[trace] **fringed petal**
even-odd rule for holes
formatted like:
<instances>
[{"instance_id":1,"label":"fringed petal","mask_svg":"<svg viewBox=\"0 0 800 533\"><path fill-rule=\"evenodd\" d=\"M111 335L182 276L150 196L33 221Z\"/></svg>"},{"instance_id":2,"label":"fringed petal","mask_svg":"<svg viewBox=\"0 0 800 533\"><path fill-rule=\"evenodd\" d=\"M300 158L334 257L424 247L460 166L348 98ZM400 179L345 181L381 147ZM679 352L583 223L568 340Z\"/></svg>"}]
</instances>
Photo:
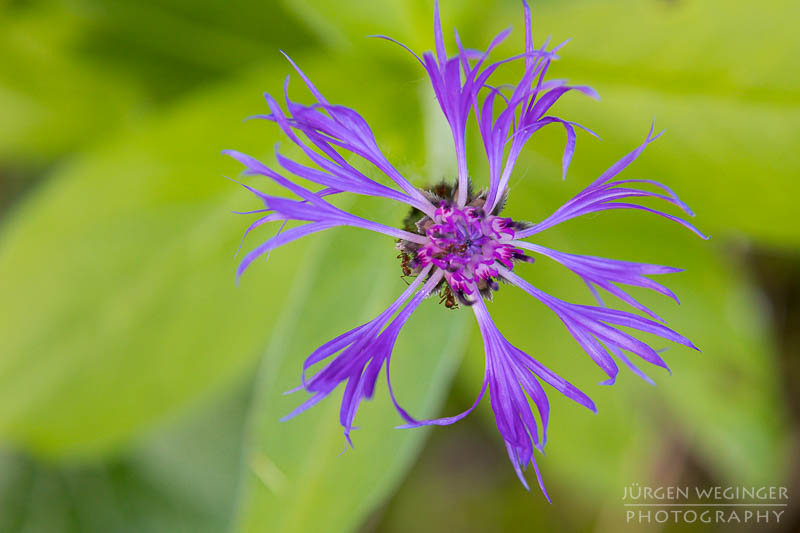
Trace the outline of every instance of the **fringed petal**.
<instances>
[{"instance_id":1,"label":"fringed petal","mask_svg":"<svg viewBox=\"0 0 800 533\"><path fill-rule=\"evenodd\" d=\"M639 156L648 144L657 139L661 134L653 136L652 127L644 143L613 165L590 185L544 220L516 233L516 238L526 238L568 220L584 215L612 209L634 209L653 213L680 224L704 239L709 239L700 230L684 219L664 212L637 204L618 201L625 199L638 197L659 199L677 206L689 216L695 216L685 203L681 201L673 191L664 185L652 180L628 180L610 181ZM629 183L646 183L666 191L666 195L638 189L615 187Z\"/></svg>"},{"instance_id":2,"label":"fringed petal","mask_svg":"<svg viewBox=\"0 0 800 533\"><path fill-rule=\"evenodd\" d=\"M346 383L340 410L340 422L343 427L347 443L351 445L350 434L355 416L361 401L372 397L379 372L385 362L389 359L400 330L423 299L427 297L442 277L441 272L431 276L418 292L417 290L430 271L430 267L424 270L396 301L374 319L327 342L312 353L304 362L301 387L312 396L281 420L287 420L306 410L326 397L342 383ZM312 376L308 377L309 369L331 357L334 358ZM400 309L409 297L411 298L402 310ZM389 323L399 309L397 316Z\"/></svg>"},{"instance_id":3,"label":"fringed petal","mask_svg":"<svg viewBox=\"0 0 800 533\"><path fill-rule=\"evenodd\" d=\"M284 87L286 103L289 114L285 115L273 97L265 95L271 113L252 117L278 122L281 128L298 147L327 173L326 182L341 180L347 185L327 185L355 193L389 197L412 205L429 214L433 212L433 207L421 192L408 182L383 155L369 126L362 116L352 109L343 106L330 104L305 74L289 56L284 54L318 102L310 107L289 100L288 93L288 77ZM372 164L391 179L406 194L393 194L391 189L371 180L345 162L334 146L356 154ZM302 132L323 154L313 150L292 131ZM322 177L316 173L315 178Z\"/></svg>"},{"instance_id":4,"label":"fringed petal","mask_svg":"<svg viewBox=\"0 0 800 533\"><path fill-rule=\"evenodd\" d=\"M358 227L413 242L424 244L427 240L422 236L358 217L336 207L323 199L322 194L312 192L288 180L259 161L249 156L233 150L223 152L236 159L246 167L246 173L266 176L299 197L300 201L269 195L247 185L242 185L264 202L266 210L274 213L256 221L255 225L270 221L283 220L306 221L312 223L279 234L259 246L247 255L237 271L237 279L255 258L264 253L308 234L338 226Z\"/></svg>"},{"instance_id":5,"label":"fringed petal","mask_svg":"<svg viewBox=\"0 0 800 533\"><path fill-rule=\"evenodd\" d=\"M623 261L591 256L578 255L561 252L523 241L512 241L512 245L542 254L561 264L582 278L591 289L593 284L604 289L638 310L642 311L656 320L663 321L657 314L636 300L626 292L611 283L617 283L646 288L672 298L679 303L677 296L666 287L644 276L680 272L681 269L665 266Z\"/></svg>"},{"instance_id":6,"label":"fringed petal","mask_svg":"<svg viewBox=\"0 0 800 533\"><path fill-rule=\"evenodd\" d=\"M604 348L624 350L635 354L650 363L668 369L667 365L656 351L647 344L620 330L615 325L630 328L646 333L698 350L690 340L658 322L625 312L602 307L573 304L561 300L543 292L509 270L499 267L499 274L510 282L536 298L557 314L573 337L610 378L605 384L612 384L617 375L617 368L611 357Z\"/></svg>"},{"instance_id":7,"label":"fringed petal","mask_svg":"<svg viewBox=\"0 0 800 533\"><path fill-rule=\"evenodd\" d=\"M537 477L543 492L547 495L540 478L534 457L534 448L542 450L546 442L550 411L548 399L537 378L544 380L568 397L596 412L593 402L583 393L506 340L494 324L482 299L478 299L473 308L484 342L487 363L485 381L489 384L490 401L495 417L498 430L506 443L511 461L523 485L528 487L522 473L529 463L537 470ZM540 431L528 398L533 401L541 423Z\"/></svg>"}]
</instances>

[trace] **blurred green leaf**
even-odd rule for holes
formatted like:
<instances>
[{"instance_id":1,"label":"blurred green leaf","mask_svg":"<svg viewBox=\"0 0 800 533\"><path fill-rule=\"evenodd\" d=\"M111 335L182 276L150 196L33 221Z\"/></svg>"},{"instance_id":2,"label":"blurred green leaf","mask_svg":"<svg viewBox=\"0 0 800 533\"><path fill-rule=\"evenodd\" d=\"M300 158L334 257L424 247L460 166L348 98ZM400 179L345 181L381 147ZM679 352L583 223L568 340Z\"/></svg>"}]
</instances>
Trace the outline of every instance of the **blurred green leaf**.
<instances>
[{"instance_id":1,"label":"blurred green leaf","mask_svg":"<svg viewBox=\"0 0 800 533\"><path fill-rule=\"evenodd\" d=\"M94 153L65 168L26 202L7 225L0 246L0 274L4 303L0 310L4 357L0 361L0 432L43 453L57 455L103 449L129 436L135 429L209 387L229 381L257 356L269 335L271 324L264 305L280 306L286 296L282 285L274 286L265 276L244 290L233 287L233 256L244 220L229 213L244 201L222 174L220 151L224 142L253 147L242 130L227 132L218 125L235 123L257 104L257 88L263 78L255 77L241 85L209 94L140 132L106 144ZM274 276L289 278L307 246L300 244L272 265ZM250 317L267 314L256 322ZM210 169L198 175L197 168Z\"/></svg>"},{"instance_id":2,"label":"blurred green leaf","mask_svg":"<svg viewBox=\"0 0 800 533\"><path fill-rule=\"evenodd\" d=\"M783 22L800 16L800 6L791 0L768 0L758 5L743 3L732 4L723 0L638 2L634 0L573 0L565 2L550 2L534 8L534 27L540 31L539 42L547 34L553 33L555 42L572 37L569 47L563 49L561 64L569 71L578 68L582 75L591 75L590 82L602 81L652 89L680 96L690 94L705 95L738 101L746 100L753 104L796 105L800 87L800 59L794 52L800 39L795 31ZM513 20L519 3L513 0L505 3L508 18Z\"/></svg>"},{"instance_id":3,"label":"blurred green leaf","mask_svg":"<svg viewBox=\"0 0 800 533\"><path fill-rule=\"evenodd\" d=\"M255 65L279 59L278 48L285 47L298 53L316 41L279 6L240 0L224 3L205 1L187 3L180 0L165 2L100 2L92 0L77 0L68 2L47 1L0 8L0 52L4 60L0 66L0 106L4 111L4 127L0 132L0 159L22 160L37 170L51 163L52 158L92 142L103 134L138 122L150 111L174 102L175 97L206 84L217 83Z\"/></svg>"},{"instance_id":4,"label":"blurred green leaf","mask_svg":"<svg viewBox=\"0 0 800 533\"><path fill-rule=\"evenodd\" d=\"M343 48L368 48L373 54L390 55L407 54L401 49L390 44L370 43L364 38L370 35L387 35L405 44L418 53L433 49L433 0L351 0L348 4L348 9L341 9L341 3L334 0L281 0L282 5L329 46ZM508 26L508 18L502 18L495 15L494 3L472 0L463 0L456 2L440 1L443 29L447 39L452 39L452 28L457 24L460 31L464 30L471 36L477 28L498 32ZM515 7L519 7L518 17L521 21L521 4L516 2Z\"/></svg>"},{"instance_id":5,"label":"blurred green leaf","mask_svg":"<svg viewBox=\"0 0 800 533\"><path fill-rule=\"evenodd\" d=\"M374 401L363 403L355 423L362 429L353 433L355 448L340 455L345 443L338 417L341 389L318 405L288 422L277 421L307 397L301 392L281 397L281 392L297 386L304 357L324 342L378 315L405 287L399 278L399 264L373 238L353 239L344 234L329 241L329 251L319 259L327 266L315 276L302 277L296 290L313 298L298 298L301 304L284 307L280 335L274 337L264 360L258 387L259 397L253 409L247 472L245 478L246 495L237 531L304 532L347 532L358 526L366 514L390 494L422 445L426 430L398 430L393 427L403 422L392 405L382 378L376 390ZM434 297L422 303L402 331L392 357L392 381L403 406L419 416L428 416L437 411L448 390L448 385L467 337L465 314L447 311Z\"/></svg>"},{"instance_id":6,"label":"blurred green leaf","mask_svg":"<svg viewBox=\"0 0 800 533\"><path fill-rule=\"evenodd\" d=\"M317 43L277 2L265 3L248 0L233 0L222 3L212 0L189 2L182 0L150 1L121 0L112 3L94 0L77 0L82 15L87 21L85 30L75 44L76 51L116 74L130 77L132 83L144 83L148 92L165 104L176 95L201 83L216 81L256 64L276 59L280 48L291 50L296 54Z\"/></svg>"},{"instance_id":7,"label":"blurred green leaf","mask_svg":"<svg viewBox=\"0 0 800 533\"><path fill-rule=\"evenodd\" d=\"M14 16L0 16L0 54L4 58L0 65L0 107L3 111L3 127L0 131L0 159L22 160L36 168L47 165L53 156L93 139L96 133L111 131L130 118L131 111L139 101L139 90L137 86L123 83L118 77L107 75L69 51L69 44L75 40L84 27L82 20L68 11L33 7L13 12Z\"/></svg>"},{"instance_id":8,"label":"blurred green leaf","mask_svg":"<svg viewBox=\"0 0 800 533\"><path fill-rule=\"evenodd\" d=\"M641 139L652 116L658 129L667 128L669 140L655 144L641 166L643 176L662 178L683 192L686 200L697 206L702 226L717 237L743 235L771 244L795 247L800 243L793 199L800 191L796 177L800 171L800 155L794 143L800 134L800 55L800 35L784 22L800 17L800 4L787 0L771 0L762 4L732 3L724 1L639 2L632 0L609 2L583 1L551 3L536 11L535 26L541 29L540 38L551 31L557 40L575 38L561 53L563 60L553 67L552 75L595 86L604 98L601 104L578 98L570 99L558 110L615 141L589 146L592 158L602 150L622 154Z\"/></svg>"},{"instance_id":9,"label":"blurred green leaf","mask_svg":"<svg viewBox=\"0 0 800 533\"><path fill-rule=\"evenodd\" d=\"M657 128L667 128L669 139L655 144L643 161L641 176L657 177L681 191L684 200L699 207L699 222L707 232L723 238L745 237L768 244L794 248L800 243L800 233L794 223L795 207L792 198L800 192L795 176L800 170L800 158L793 142L800 134L800 107L763 105L695 95L676 96L652 90L597 84L605 98L601 105L591 107L585 102L571 101L566 116L581 117L581 123L597 128L604 138L614 136L615 142L592 145L588 152L594 156L601 150L623 154L640 142L646 132L649 113L655 116Z\"/></svg>"},{"instance_id":10,"label":"blurred green leaf","mask_svg":"<svg viewBox=\"0 0 800 533\"><path fill-rule=\"evenodd\" d=\"M229 522L234 503L243 427L251 389L248 383L200 405L176 418L160 425L155 432L143 438L121 456L99 463L65 466L40 463L24 454L7 451L0 454L0 470L3 474L0 490L0 533L109 533L217 533L224 531Z\"/></svg>"},{"instance_id":11,"label":"blurred green leaf","mask_svg":"<svg viewBox=\"0 0 800 533\"><path fill-rule=\"evenodd\" d=\"M0 336L3 340L3 356L0 360L0 434L46 455L90 454L114 447L148 423L192 398L231 380L261 354L287 296L288 282L324 237L315 236L274 253L266 270L256 265L238 290L233 284L234 252L248 221L229 212L258 205L250 195L220 176L239 173L240 165L219 155L220 149L233 147L260 157L270 153L278 128L256 121L241 127L240 119L265 108L258 94L265 88L277 92L289 65L263 70L232 85L198 95L141 130L106 143L86 157L65 168L18 209L6 225L0 244L0 292L5 296L0 312ZM396 115L385 114L379 99L361 105L392 159L411 174L404 158L418 150L423 137L414 128L422 127L415 100L399 101ZM341 79L330 74L342 68L301 61L332 99L351 105L359 98L350 89L382 68L379 64ZM372 80L374 93L397 97L407 87L391 87ZM391 244L383 252L393 257Z\"/></svg>"}]
</instances>

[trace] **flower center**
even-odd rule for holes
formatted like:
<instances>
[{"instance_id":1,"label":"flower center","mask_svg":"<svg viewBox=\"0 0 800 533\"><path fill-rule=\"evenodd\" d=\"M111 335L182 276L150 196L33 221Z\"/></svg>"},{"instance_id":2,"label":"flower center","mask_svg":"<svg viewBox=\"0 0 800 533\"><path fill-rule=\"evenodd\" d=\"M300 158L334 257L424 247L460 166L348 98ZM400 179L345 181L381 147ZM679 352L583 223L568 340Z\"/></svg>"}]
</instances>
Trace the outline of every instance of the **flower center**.
<instances>
[{"instance_id":1,"label":"flower center","mask_svg":"<svg viewBox=\"0 0 800 533\"><path fill-rule=\"evenodd\" d=\"M444 280L448 286L440 288L440 294L447 307L456 307L455 298L462 304L471 305L479 293L486 297L491 297L491 292L499 290L497 263L513 270L514 260L531 260L509 242L514 239L516 223L512 219L488 214L483 209L483 199L479 197L466 206L459 207L449 200L441 200L433 218L423 216L414 224L416 232L427 237L425 245L401 240L398 244L404 275L415 276L425 267L432 264L444 271Z\"/></svg>"}]
</instances>

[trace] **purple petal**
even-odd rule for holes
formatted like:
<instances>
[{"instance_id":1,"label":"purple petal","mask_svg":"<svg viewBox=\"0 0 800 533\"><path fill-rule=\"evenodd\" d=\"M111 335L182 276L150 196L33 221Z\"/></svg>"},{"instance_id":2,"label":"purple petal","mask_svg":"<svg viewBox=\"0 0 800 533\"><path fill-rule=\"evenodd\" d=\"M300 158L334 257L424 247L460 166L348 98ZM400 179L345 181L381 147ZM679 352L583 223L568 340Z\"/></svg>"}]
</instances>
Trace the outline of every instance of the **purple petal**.
<instances>
[{"instance_id":1,"label":"purple petal","mask_svg":"<svg viewBox=\"0 0 800 533\"><path fill-rule=\"evenodd\" d=\"M473 307L483 337L486 356L486 375L484 383L488 383L490 391L490 401L495 417L498 430L506 443L511 461L523 484L528 487L521 470L529 464L533 465L543 491L544 489L534 458L534 448L542 449L546 441L549 416L549 402L536 377L543 379L568 397L596 412L594 404L586 395L523 352L509 343L496 328L481 297ZM541 439L539 436L538 426L527 396L533 401L542 423Z\"/></svg>"},{"instance_id":2,"label":"purple petal","mask_svg":"<svg viewBox=\"0 0 800 533\"><path fill-rule=\"evenodd\" d=\"M352 445L350 434L355 416L362 400L371 398L379 372L384 362L388 361L401 328L422 300L427 297L442 277L441 273L431 276L419 291L417 290L432 268L428 266L388 308L372 320L345 333L320 346L304 362L302 374L302 386L312 396L283 419L289 419L306 410L326 397L342 383L346 383L340 408L340 420L348 443ZM311 377L306 377L310 368L330 357L334 358ZM410 296L411 299L387 327L389 320L403 305Z\"/></svg>"},{"instance_id":3,"label":"purple petal","mask_svg":"<svg viewBox=\"0 0 800 533\"><path fill-rule=\"evenodd\" d=\"M664 322L655 313L637 301L624 291L612 284L617 283L647 288L672 298L677 302L677 297L672 291L660 284L644 276L677 272L681 270L676 268L649 264L628 262L598 257L577 255L553 250L534 244L523 241L513 241L514 246L536 252L551 258L569 269L583 279L591 289L593 284L603 288L635 308L646 313L655 319Z\"/></svg>"},{"instance_id":4,"label":"purple petal","mask_svg":"<svg viewBox=\"0 0 800 533\"><path fill-rule=\"evenodd\" d=\"M424 67L424 64L418 55L414 52L406 45L390 37L383 35L369 35L366 37L373 38L382 39L396 44L402 47L408 52Z\"/></svg>"},{"instance_id":5,"label":"purple petal","mask_svg":"<svg viewBox=\"0 0 800 533\"><path fill-rule=\"evenodd\" d=\"M315 222L295 228L294 228L275 236L257 247L247 254L238 267L236 273L237 282L243 273L251 263L261 255L272 249L283 245L308 235L334 227L336 225L328 222Z\"/></svg>"},{"instance_id":6,"label":"purple petal","mask_svg":"<svg viewBox=\"0 0 800 533\"><path fill-rule=\"evenodd\" d=\"M610 376L612 384L617 372L617 367L604 348L624 350L634 353L646 361L661 367L668 369L666 364L652 347L609 324L631 328L663 338L692 348L697 349L688 339L658 322L626 312L600 307L572 304L558 299L541 291L506 268L498 267L500 275L546 305L557 314L573 337L592 358Z\"/></svg>"},{"instance_id":7,"label":"purple petal","mask_svg":"<svg viewBox=\"0 0 800 533\"><path fill-rule=\"evenodd\" d=\"M692 217L693 213L685 203L681 201L673 191L661 183L651 180L622 180L613 182L609 181L638 157L647 145L657 139L659 135L654 136L652 127L644 143L613 165L590 185L544 220L515 234L517 238L526 238L568 220L588 214L615 209L630 209L646 211L660 216L686 227L705 240L709 238L686 220L664 212L640 205L619 200L639 197L660 199L677 206ZM646 183L661 188L667 195L631 188L614 188L627 183Z\"/></svg>"}]
</instances>

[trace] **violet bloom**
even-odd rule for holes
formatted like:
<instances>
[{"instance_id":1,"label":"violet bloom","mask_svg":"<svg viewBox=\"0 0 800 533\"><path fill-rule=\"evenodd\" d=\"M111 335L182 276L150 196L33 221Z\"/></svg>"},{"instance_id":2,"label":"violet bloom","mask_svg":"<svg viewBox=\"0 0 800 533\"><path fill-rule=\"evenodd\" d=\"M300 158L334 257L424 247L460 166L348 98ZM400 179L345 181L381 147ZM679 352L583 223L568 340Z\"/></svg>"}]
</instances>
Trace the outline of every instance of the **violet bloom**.
<instances>
[{"instance_id":1,"label":"violet bloom","mask_svg":"<svg viewBox=\"0 0 800 533\"><path fill-rule=\"evenodd\" d=\"M372 397L380 370L385 364L390 396L407 427L451 424L472 412L488 389L497 425L520 481L528 487L522 472L530 463L544 492L533 449L543 450L550 409L541 381L594 412L594 403L582 392L506 340L497 329L486 306L502 280L523 290L557 314L573 337L613 383L618 372L617 359L648 381L631 356L667 368L658 351L618 327L630 328L694 348L689 340L665 326L657 315L627 294L618 284L645 287L674 298L674 293L646 276L679 271L675 268L578 255L549 249L525 240L566 220L610 209L637 209L665 217L705 237L686 220L636 203L640 199L657 198L693 215L669 188L654 181L616 178L656 137L651 130L642 144L613 165L594 182L544 220L531 224L500 216L515 163L531 134L549 124L559 124L567 131L562 170L565 175L574 150L578 124L547 114L554 103L569 90L596 97L589 87L566 85L563 80L545 81L545 75L559 48L533 47L529 6L524 0L525 52L501 61L486 63L491 50L506 38L508 30L498 35L483 54L463 48L457 33L458 54L447 56L436 4L435 13L435 53L412 54L427 72L437 99L450 126L455 145L458 174L456 180L425 189L415 187L385 158L365 120L355 110L328 102L294 62L290 61L318 103L308 106L291 101L286 93L284 110L272 96L265 95L271 113L259 117L275 122L315 165L307 166L275 153L281 173L242 153L226 151L246 167L245 173L266 176L292 193L296 199L272 196L245 186L265 203L260 216L246 231L270 222L305 221L303 225L284 230L251 251L238 267L238 276L261 254L304 236L338 226L350 226L382 233L395 240L404 274L416 278L390 307L373 319L325 343L310 355L303 366L302 386L311 396L286 419L308 409L345 383L339 418L348 444L359 402ZM487 368L479 397L467 411L455 416L432 420L416 420L397 403L389 377L389 362L398 333L415 309L433 293L449 308L468 307L474 312L484 340ZM528 252L550 257L582 278L597 298L598 306L572 304L548 294L516 275L516 264L534 261ZM324 197L345 192L393 199L412 208L401 229L360 218L330 204ZM470 114L477 120L489 166L488 188L476 192L471 188L466 160L465 130ZM489 83L501 64L522 60L525 69L519 82L505 93ZM354 155L365 160L387 175L393 187L371 180L346 160ZM648 317L605 307L595 287L605 290ZM284 175L292 175L322 186L316 193L298 185ZM309 376L310 369L319 363L323 367ZM639 188L647 184L658 192Z\"/></svg>"}]
</instances>

